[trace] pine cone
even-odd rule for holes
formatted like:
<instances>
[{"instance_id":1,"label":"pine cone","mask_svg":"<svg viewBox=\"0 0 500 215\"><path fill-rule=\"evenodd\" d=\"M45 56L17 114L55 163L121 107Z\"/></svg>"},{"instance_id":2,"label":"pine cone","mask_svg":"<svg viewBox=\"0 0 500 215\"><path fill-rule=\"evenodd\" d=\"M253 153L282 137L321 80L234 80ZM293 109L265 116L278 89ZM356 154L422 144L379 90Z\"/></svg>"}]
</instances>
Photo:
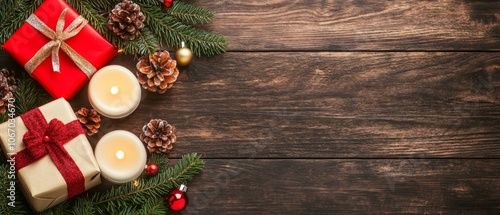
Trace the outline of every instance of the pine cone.
<instances>
[{"instance_id":1,"label":"pine cone","mask_svg":"<svg viewBox=\"0 0 500 215\"><path fill-rule=\"evenodd\" d=\"M6 83L8 84L9 90L9 91L14 93L17 89L17 81L15 77L15 73L13 70L9 70L5 68L3 68L0 72L5 78L6 76Z\"/></svg>"},{"instance_id":2,"label":"pine cone","mask_svg":"<svg viewBox=\"0 0 500 215\"><path fill-rule=\"evenodd\" d=\"M9 102L9 98L10 99L14 97L13 93L17 90L16 80L14 75L14 71L10 71L4 68L0 72L0 113L5 113L7 110Z\"/></svg>"},{"instance_id":3,"label":"pine cone","mask_svg":"<svg viewBox=\"0 0 500 215\"><path fill-rule=\"evenodd\" d=\"M4 92L0 93L0 97L1 95L2 97L0 100L0 113L2 113L2 114L6 112L8 107L9 101L9 99L13 98L13 96L12 92L8 92L5 94L2 93Z\"/></svg>"},{"instance_id":4,"label":"pine cone","mask_svg":"<svg viewBox=\"0 0 500 215\"><path fill-rule=\"evenodd\" d=\"M157 51L156 53L148 55L150 57L144 57L140 58L136 66L138 70L136 73L139 82L142 86L145 89L152 92L157 92L161 94L165 93L168 89L172 88L174 82L176 81L179 74L179 71L176 66L177 64L175 60L170 57L168 51Z\"/></svg>"},{"instance_id":5,"label":"pine cone","mask_svg":"<svg viewBox=\"0 0 500 215\"><path fill-rule=\"evenodd\" d=\"M173 145L176 141L176 137L174 133L176 128L169 124L166 120L158 119L152 119L148 124L144 125L143 129L143 133L140 135L140 139L146 144L148 149L150 153L169 153L173 149Z\"/></svg>"},{"instance_id":6,"label":"pine cone","mask_svg":"<svg viewBox=\"0 0 500 215\"><path fill-rule=\"evenodd\" d=\"M123 2L117 4L112 10L109 15L108 22L108 27L112 32L120 37L125 40L134 40L139 33L140 35L140 29L144 28L145 17L141 10L140 6L129 0L123 0Z\"/></svg>"},{"instance_id":7,"label":"pine cone","mask_svg":"<svg viewBox=\"0 0 500 215\"><path fill-rule=\"evenodd\" d=\"M82 107L81 109L76 112L75 113L78 119L82 126L85 130L88 136L91 136L97 133L100 126L101 119L100 116L94 108L90 110L86 108Z\"/></svg>"}]
</instances>

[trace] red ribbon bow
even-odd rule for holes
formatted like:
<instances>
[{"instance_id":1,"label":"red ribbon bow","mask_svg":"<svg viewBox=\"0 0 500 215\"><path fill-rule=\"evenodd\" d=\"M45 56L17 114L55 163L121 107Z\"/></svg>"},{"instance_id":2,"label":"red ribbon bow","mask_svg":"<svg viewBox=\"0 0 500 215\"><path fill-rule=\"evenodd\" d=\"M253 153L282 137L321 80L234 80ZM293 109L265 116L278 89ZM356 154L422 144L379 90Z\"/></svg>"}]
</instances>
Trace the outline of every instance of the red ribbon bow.
<instances>
[{"instance_id":1,"label":"red ribbon bow","mask_svg":"<svg viewBox=\"0 0 500 215\"><path fill-rule=\"evenodd\" d=\"M75 120L65 125L59 119L52 119L48 124L40 110L37 108L20 116L29 131L23 135L23 141L26 147L16 154L16 169L17 171L33 163L47 155L49 155L55 165L63 177L67 185L68 195L68 199L85 191L84 176L72 158L65 149L63 145L80 134L84 134L84 131L79 122Z\"/></svg>"}]
</instances>

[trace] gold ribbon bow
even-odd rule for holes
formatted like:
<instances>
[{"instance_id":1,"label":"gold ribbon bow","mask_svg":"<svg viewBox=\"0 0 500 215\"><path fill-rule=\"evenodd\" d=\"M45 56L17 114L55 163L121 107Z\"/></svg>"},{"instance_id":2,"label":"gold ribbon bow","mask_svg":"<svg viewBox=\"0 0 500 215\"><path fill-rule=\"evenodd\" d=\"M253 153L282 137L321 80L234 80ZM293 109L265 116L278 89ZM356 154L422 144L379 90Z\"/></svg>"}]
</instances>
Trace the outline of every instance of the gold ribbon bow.
<instances>
[{"instance_id":1,"label":"gold ribbon bow","mask_svg":"<svg viewBox=\"0 0 500 215\"><path fill-rule=\"evenodd\" d=\"M96 71L96 68L89 62L68 45L64 41L78 34L88 22L88 21L81 16L78 16L64 31L65 17L68 8L65 8L60 15L57 23L55 32L38 18L36 15L32 14L27 20L29 24L45 36L52 40L39 49L37 52L23 67L31 74L45 59L52 55L52 63L53 71L60 72L60 68L59 51L60 49L65 52L84 73L89 77Z\"/></svg>"}]
</instances>

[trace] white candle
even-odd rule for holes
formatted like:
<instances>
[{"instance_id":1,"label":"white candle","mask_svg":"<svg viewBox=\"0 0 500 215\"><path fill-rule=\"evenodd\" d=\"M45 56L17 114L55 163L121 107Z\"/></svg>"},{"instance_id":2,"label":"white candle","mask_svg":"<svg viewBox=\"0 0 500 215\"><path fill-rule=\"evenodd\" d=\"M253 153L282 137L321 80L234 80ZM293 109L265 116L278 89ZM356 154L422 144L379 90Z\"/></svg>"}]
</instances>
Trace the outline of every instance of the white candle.
<instances>
[{"instance_id":1,"label":"white candle","mask_svg":"<svg viewBox=\"0 0 500 215\"><path fill-rule=\"evenodd\" d=\"M122 130L117 130L104 135L99 141L95 149L95 154L96 160L101 170L102 176L112 183L123 183L131 181L137 178L143 171L146 164L147 156L145 148L140 139L132 133Z\"/></svg>"},{"instance_id":2,"label":"white candle","mask_svg":"<svg viewBox=\"0 0 500 215\"><path fill-rule=\"evenodd\" d=\"M88 88L88 94L89 100L94 109L102 115L109 118L122 118L131 114L139 105L141 98L141 88L136 78L131 71L124 67L116 65L112 65L101 68L91 79Z\"/></svg>"}]
</instances>

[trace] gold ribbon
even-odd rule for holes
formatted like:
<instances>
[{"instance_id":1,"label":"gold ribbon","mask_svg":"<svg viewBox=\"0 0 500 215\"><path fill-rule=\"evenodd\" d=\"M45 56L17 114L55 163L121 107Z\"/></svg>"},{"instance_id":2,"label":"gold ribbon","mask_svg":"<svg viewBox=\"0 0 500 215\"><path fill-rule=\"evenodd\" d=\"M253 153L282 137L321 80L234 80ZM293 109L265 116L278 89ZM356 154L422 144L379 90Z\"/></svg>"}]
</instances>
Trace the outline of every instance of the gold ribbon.
<instances>
[{"instance_id":1,"label":"gold ribbon","mask_svg":"<svg viewBox=\"0 0 500 215\"><path fill-rule=\"evenodd\" d=\"M64 31L65 17L68 8L65 8L60 15L57 23L55 32L38 18L36 15L32 14L27 20L30 25L51 40L41 48L37 52L23 67L31 74L45 59L52 55L52 63L53 71L60 72L60 68L59 51L60 49L65 52L84 73L90 78L97 69L89 62L68 45L64 41L78 34L88 22L88 21L81 16L78 16Z\"/></svg>"}]
</instances>

